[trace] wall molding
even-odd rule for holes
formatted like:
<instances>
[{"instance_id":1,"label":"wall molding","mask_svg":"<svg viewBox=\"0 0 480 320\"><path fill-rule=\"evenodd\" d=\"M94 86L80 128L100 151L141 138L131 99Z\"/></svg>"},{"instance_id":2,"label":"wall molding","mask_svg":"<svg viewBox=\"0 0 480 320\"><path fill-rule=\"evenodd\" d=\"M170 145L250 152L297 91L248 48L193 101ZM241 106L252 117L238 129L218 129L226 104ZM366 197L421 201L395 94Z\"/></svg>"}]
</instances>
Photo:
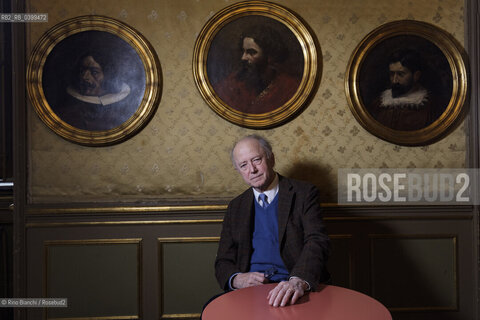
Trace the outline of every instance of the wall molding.
<instances>
[{"instance_id":1,"label":"wall molding","mask_svg":"<svg viewBox=\"0 0 480 320\"><path fill-rule=\"evenodd\" d=\"M52 228L75 227L110 226L143 225L203 224L221 224L227 207L220 205L218 206L210 206L188 207L182 206L165 208L161 207L143 207L139 208L127 207L118 207L106 208L102 207L74 208L65 207L61 209L55 208L43 208L27 215L26 228ZM370 221L398 221L467 220L473 220L475 209L471 206L366 206L344 207L338 206L324 209L324 221L328 223L339 222Z\"/></svg>"}]
</instances>

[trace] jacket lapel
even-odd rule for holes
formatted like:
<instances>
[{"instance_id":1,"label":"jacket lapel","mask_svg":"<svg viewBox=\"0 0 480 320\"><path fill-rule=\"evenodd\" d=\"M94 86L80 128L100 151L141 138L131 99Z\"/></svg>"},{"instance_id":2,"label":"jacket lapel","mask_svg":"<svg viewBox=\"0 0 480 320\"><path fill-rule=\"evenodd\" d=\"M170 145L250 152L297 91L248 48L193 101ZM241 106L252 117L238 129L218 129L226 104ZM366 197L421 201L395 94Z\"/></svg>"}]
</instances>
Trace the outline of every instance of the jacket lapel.
<instances>
[{"instance_id":1,"label":"jacket lapel","mask_svg":"<svg viewBox=\"0 0 480 320\"><path fill-rule=\"evenodd\" d=\"M240 215L239 214L237 222L240 227L239 230L242 230L240 234L241 240L239 242L245 246L246 254L241 256L245 257L241 263L244 268L249 269L250 262L250 258L252 253L252 239L253 235L254 215L254 197L253 192L250 187L244 194L241 203L241 212L245 213Z\"/></svg>"},{"instance_id":2,"label":"jacket lapel","mask_svg":"<svg viewBox=\"0 0 480 320\"><path fill-rule=\"evenodd\" d=\"M279 189L278 198L279 196L278 203L278 225L279 243L281 247L282 245L283 239L287 224L290 213L292 203L294 195L294 191L292 189L291 185L287 179L279 175Z\"/></svg>"}]
</instances>

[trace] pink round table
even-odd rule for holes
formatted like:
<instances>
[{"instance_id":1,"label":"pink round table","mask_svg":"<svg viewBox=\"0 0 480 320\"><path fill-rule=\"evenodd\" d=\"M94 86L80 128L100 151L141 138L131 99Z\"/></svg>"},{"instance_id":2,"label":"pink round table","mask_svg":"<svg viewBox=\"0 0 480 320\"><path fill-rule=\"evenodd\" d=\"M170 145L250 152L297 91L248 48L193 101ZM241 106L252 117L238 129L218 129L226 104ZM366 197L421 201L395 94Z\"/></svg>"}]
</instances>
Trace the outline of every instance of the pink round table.
<instances>
[{"instance_id":1,"label":"pink round table","mask_svg":"<svg viewBox=\"0 0 480 320\"><path fill-rule=\"evenodd\" d=\"M345 288L329 285L323 286L316 292L311 292L302 297L296 304L283 307L273 307L269 305L266 297L268 293L276 284L267 284L233 291L223 295L212 301L205 309L202 316L202 320L261 320L280 319L291 320L295 319L310 320L392 320L390 313L380 302L364 294Z\"/></svg>"}]
</instances>

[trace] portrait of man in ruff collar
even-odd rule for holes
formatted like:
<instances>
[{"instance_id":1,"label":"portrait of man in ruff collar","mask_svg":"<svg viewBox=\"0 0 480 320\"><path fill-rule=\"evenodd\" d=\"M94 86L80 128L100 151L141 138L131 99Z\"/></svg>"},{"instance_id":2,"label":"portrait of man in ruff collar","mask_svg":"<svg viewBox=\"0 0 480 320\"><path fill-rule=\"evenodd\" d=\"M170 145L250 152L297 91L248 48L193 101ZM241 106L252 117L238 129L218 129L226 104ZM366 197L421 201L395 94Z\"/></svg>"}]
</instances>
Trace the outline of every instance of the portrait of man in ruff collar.
<instances>
[{"instance_id":1,"label":"portrait of man in ruff collar","mask_svg":"<svg viewBox=\"0 0 480 320\"><path fill-rule=\"evenodd\" d=\"M47 100L55 114L64 122L78 129L92 131L101 131L110 130L120 126L133 116L141 103L145 89L145 72L139 55L127 42L115 35L100 31L86 31L68 37L57 45L47 59L43 81L43 86Z\"/></svg>"},{"instance_id":2,"label":"portrait of man in ruff collar","mask_svg":"<svg viewBox=\"0 0 480 320\"><path fill-rule=\"evenodd\" d=\"M447 106L452 93L452 75L446 58L438 48L427 40L416 37L409 37L410 45L406 46L401 44L409 43L403 39L393 38L373 50L362 69L363 70L361 89L364 104L366 109L375 120L384 126L394 130L405 131L411 131L420 130L429 126L437 120L445 110ZM392 45L396 39L398 43L396 46Z\"/></svg>"}]
</instances>

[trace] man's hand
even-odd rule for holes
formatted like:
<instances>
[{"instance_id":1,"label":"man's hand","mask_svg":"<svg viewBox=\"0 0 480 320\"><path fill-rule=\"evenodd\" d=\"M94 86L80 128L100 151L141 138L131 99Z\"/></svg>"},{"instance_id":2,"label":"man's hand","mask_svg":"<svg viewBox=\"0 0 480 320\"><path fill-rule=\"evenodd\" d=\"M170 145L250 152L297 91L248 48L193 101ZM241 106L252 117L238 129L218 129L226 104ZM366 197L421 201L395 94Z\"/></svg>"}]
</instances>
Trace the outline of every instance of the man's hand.
<instances>
[{"instance_id":1,"label":"man's hand","mask_svg":"<svg viewBox=\"0 0 480 320\"><path fill-rule=\"evenodd\" d=\"M267 280L262 273L256 272L250 272L246 273L240 273L235 276L232 281L232 284L233 288L238 289L254 286L262 284Z\"/></svg>"},{"instance_id":2,"label":"man's hand","mask_svg":"<svg viewBox=\"0 0 480 320\"><path fill-rule=\"evenodd\" d=\"M288 302L293 305L297 302L298 299L304 295L306 290L308 286L306 282L299 278L292 278L288 281L283 281L278 284L275 288L270 291L267 297L269 301L269 305L276 307L281 306L286 306Z\"/></svg>"}]
</instances>

